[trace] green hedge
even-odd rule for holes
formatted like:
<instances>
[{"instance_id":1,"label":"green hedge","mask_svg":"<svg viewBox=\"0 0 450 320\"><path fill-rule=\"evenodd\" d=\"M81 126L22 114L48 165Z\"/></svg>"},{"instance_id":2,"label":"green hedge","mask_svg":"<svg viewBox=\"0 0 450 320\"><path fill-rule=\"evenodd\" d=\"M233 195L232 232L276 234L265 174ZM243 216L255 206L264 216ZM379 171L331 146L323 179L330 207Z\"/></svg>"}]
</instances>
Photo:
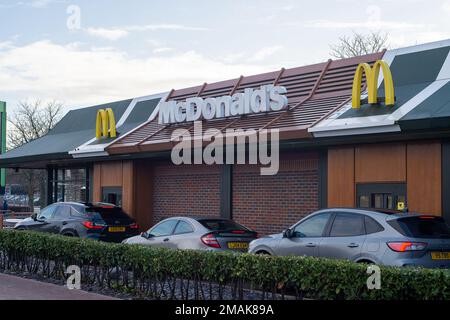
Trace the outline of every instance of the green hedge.
<instances>
[{"instance_id":1,"label":"green hedge","mask_svg":"<svg viewBox=\"0 0 450 320\"><path fill-rule=\"evenodd\" d=\"M82 271L82 282L86 284L128 291L143 297L170 299L233 299L246 298L247 289L258 290L259 298L270 298L304 297L320 299L450 299L450 271L445 270L381 267L381 290L368 290L366 284L368 275L365 270L367 266L346 261L307 257L277 257L219 252L184 251L152 248L135 245L112 244L48 234L1 230L0 235L0 270L35 274L56 279L65 279L64 270L70 265L79 265Z\"/></svg>"}]
</instances>

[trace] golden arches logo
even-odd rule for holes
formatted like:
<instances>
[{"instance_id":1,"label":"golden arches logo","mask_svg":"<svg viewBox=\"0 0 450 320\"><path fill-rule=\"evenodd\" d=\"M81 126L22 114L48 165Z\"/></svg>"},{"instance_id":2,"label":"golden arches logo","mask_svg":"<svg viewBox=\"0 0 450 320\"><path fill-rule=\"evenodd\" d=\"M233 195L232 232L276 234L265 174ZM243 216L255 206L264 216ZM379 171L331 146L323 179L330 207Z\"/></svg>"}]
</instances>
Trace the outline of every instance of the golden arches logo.
<instances>
[{"instance_id":1,"label":"golden arches logo","mask_svg":"<svg viewBox=\"0 0 450 320\"><path fill-rule=\"evenodd\" d=\"M377 90L379 73L380 69L382 70L384 78L385 98L385 106L391 106L395 104L395 96L392 75L388 64L384 60L379 60L371 67L366 63L359 64L356 70L354 77L352 91L352 108L360 109L361 101L361 88L363 72L365 73L366 77L368 96L368 104L377 104L378 102Z\"/></svg>"},{"instance_id":2,"label":"golden arches logo","mask_svg":"<svg viewBox=\"0 0 450 320\"><path fill-rule=\"evenodd\" d=\"M105 110L100 108L97 112L96 123L96 139L100 139L102 137L108 137L115 138L116 136L116 124L114 114L111 108L106 108Z\"/></svg>"}]
</instances>

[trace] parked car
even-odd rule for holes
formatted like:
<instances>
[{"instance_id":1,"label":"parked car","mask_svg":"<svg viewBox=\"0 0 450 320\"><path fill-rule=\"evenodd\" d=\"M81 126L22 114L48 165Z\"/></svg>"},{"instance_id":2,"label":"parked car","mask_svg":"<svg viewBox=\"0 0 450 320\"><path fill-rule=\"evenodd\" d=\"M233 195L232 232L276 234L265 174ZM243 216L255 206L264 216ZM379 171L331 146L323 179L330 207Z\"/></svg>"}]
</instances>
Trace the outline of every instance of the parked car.
<instances>
[{"instance_id":1,"label":"parked car","mask_svg":"<svg viewBox=\"0 0 450 320\"><path fill-rule=\"evenodd\" d=\"M138 226L135 221L131 218L119 207L109 204L101 203L91 204L87 204L72 202L60 202L48 206L41 210L39 214L35 214L29 218L17 223L14 229L19 230L31 230L41 232L60 234L66 236L86 238L111 242L120 242L126 238L139 234Z\"/></svg>"},{"instance_id":2,"label":"parked car","mask_svg":"<svg viewBox=\"0 0 450 320\"><path fill-rule=\"evenodd\" d=\"M282 233L261 238L250 242L249 253L277 255L301 255L342 259L347 259L352 261L397 266L420 266L434 268L450 268L450 229L441 217L429 215L406 213L389 214L383 211L356 209L344 209L340 208L322 210L309 215Z\"/></svg>"},{"instance_id":3,"label":"parked car","mask_svg":"<svg viewBox=\"0 0 450 320\"><path fill-rule=\"evenodd\" d=\"M192 249L218 251L223 250L232 250L246 252L251 241L257 238L257 233L231 220L214 218L200 218L174 217L163 220L141 235L124 240L124 243L131 244L139 244L157 247L161 247L177 249Z\"/></svg>"}]
</instances>

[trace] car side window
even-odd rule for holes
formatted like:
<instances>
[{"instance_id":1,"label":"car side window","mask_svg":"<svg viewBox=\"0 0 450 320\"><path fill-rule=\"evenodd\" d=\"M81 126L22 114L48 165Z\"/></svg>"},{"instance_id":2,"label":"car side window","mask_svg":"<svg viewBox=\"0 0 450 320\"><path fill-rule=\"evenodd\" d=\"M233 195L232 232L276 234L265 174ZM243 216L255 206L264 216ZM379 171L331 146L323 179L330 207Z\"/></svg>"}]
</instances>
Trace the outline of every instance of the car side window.
<instances>
[{"instance_id":1,"label":"car side window","mask_svg":"<svg viewBox=\"0 0 450 320\"><path fill-rule=\"evenodd\" d=\"M335 218L332 225L330 232L330 237L335 237L356 236L365 234L364 221L364 216L359 214L345 213L338 213Z\"/></svg>"},{"instance_id":2,"label":"car side window","mask_svg":"<svg viewBox=\"0 0 450 320\"><path fill-rule=\"evenodd\" d=\"M57 207L56 205L52 205L45 208L39 213L38 218L40 220L47 220L52 217Z\"/></svg>"},{"instance_id":3,"label":"car side window","mask_svg":"<svg viewBox=\"0 0 450 320\"><path fill-rule=\"evenodd\" d=\"M374 219L367 216L365 216L364 220L365 222L365 226L366 234L370 234L380 232L384 230L384 228L377 222Z\"/></svg>"},{"instance_id":4,"label":"car side window","mask_svg":"<svg viewBox=\"0 0 450 320\"><path fill-rule=\"evenodd\" d=\"M71 207L67 205L59 205L56 210L54 216L53 214L53 219L63 219L67 218L71 216Z\"/></svg>"},{"instance_id":5,"label":"car side window","mask_svg":"<svg viewBox=\"0 0 450 320\"><path fill-rule=\"evenodd\" d=\"M175 229L174 233L175 235L180 234L190 233L194 231L193 227L187 222L180 220L178 224Z\"/></svg>"},{"instance_id":6,"label":"car side window","mask_svg":"<svg viewBox=\"0 0 450 320\"><path fill-rule=\"evenodd\" d=\"M293 237L321 237L323 234L326 225L331 215L330 213L323 213L314 216L302 222L296 226L293 230Z\"/></svg>"},{"instance_id":7,"label":"car side window","mask_svg":"<svg viewBox=\"0 0 450 320\"><path fill-rule=\"evenodd\" d=\"M167 236L172 234L176 225L178 221L179 220L169 220L161 223L152 228L148 233L153 236L156 237L163 236Z\"/></svg>"}]
</instances>

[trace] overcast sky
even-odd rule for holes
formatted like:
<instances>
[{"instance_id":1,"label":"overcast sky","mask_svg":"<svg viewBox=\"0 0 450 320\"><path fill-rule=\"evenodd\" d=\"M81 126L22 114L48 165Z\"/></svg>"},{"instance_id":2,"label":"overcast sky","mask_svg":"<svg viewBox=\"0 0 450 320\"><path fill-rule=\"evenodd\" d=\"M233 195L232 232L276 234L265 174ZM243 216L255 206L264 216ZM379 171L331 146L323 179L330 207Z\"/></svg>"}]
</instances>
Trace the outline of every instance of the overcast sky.
<instances>
[{"instance_id":1,"label":"overcast sky","mask_svg":"<svg viewBox=\"0 0 450 320\"><path fill-rule=\"evenodd\" d=\"M340 36L351 35L352 31L366 33L372 30L390 33L390 47L398 47L450 38L450 0L380 0L374 1L352 0L325 1L201 0L151 0L0 0L0 100L7 101L10 112L21 99L59 100L69 108L85 106L155 93L188 86L246 75L324 61L329 58L329 45L337 42Z\"/></svg>"}]
</instances>

